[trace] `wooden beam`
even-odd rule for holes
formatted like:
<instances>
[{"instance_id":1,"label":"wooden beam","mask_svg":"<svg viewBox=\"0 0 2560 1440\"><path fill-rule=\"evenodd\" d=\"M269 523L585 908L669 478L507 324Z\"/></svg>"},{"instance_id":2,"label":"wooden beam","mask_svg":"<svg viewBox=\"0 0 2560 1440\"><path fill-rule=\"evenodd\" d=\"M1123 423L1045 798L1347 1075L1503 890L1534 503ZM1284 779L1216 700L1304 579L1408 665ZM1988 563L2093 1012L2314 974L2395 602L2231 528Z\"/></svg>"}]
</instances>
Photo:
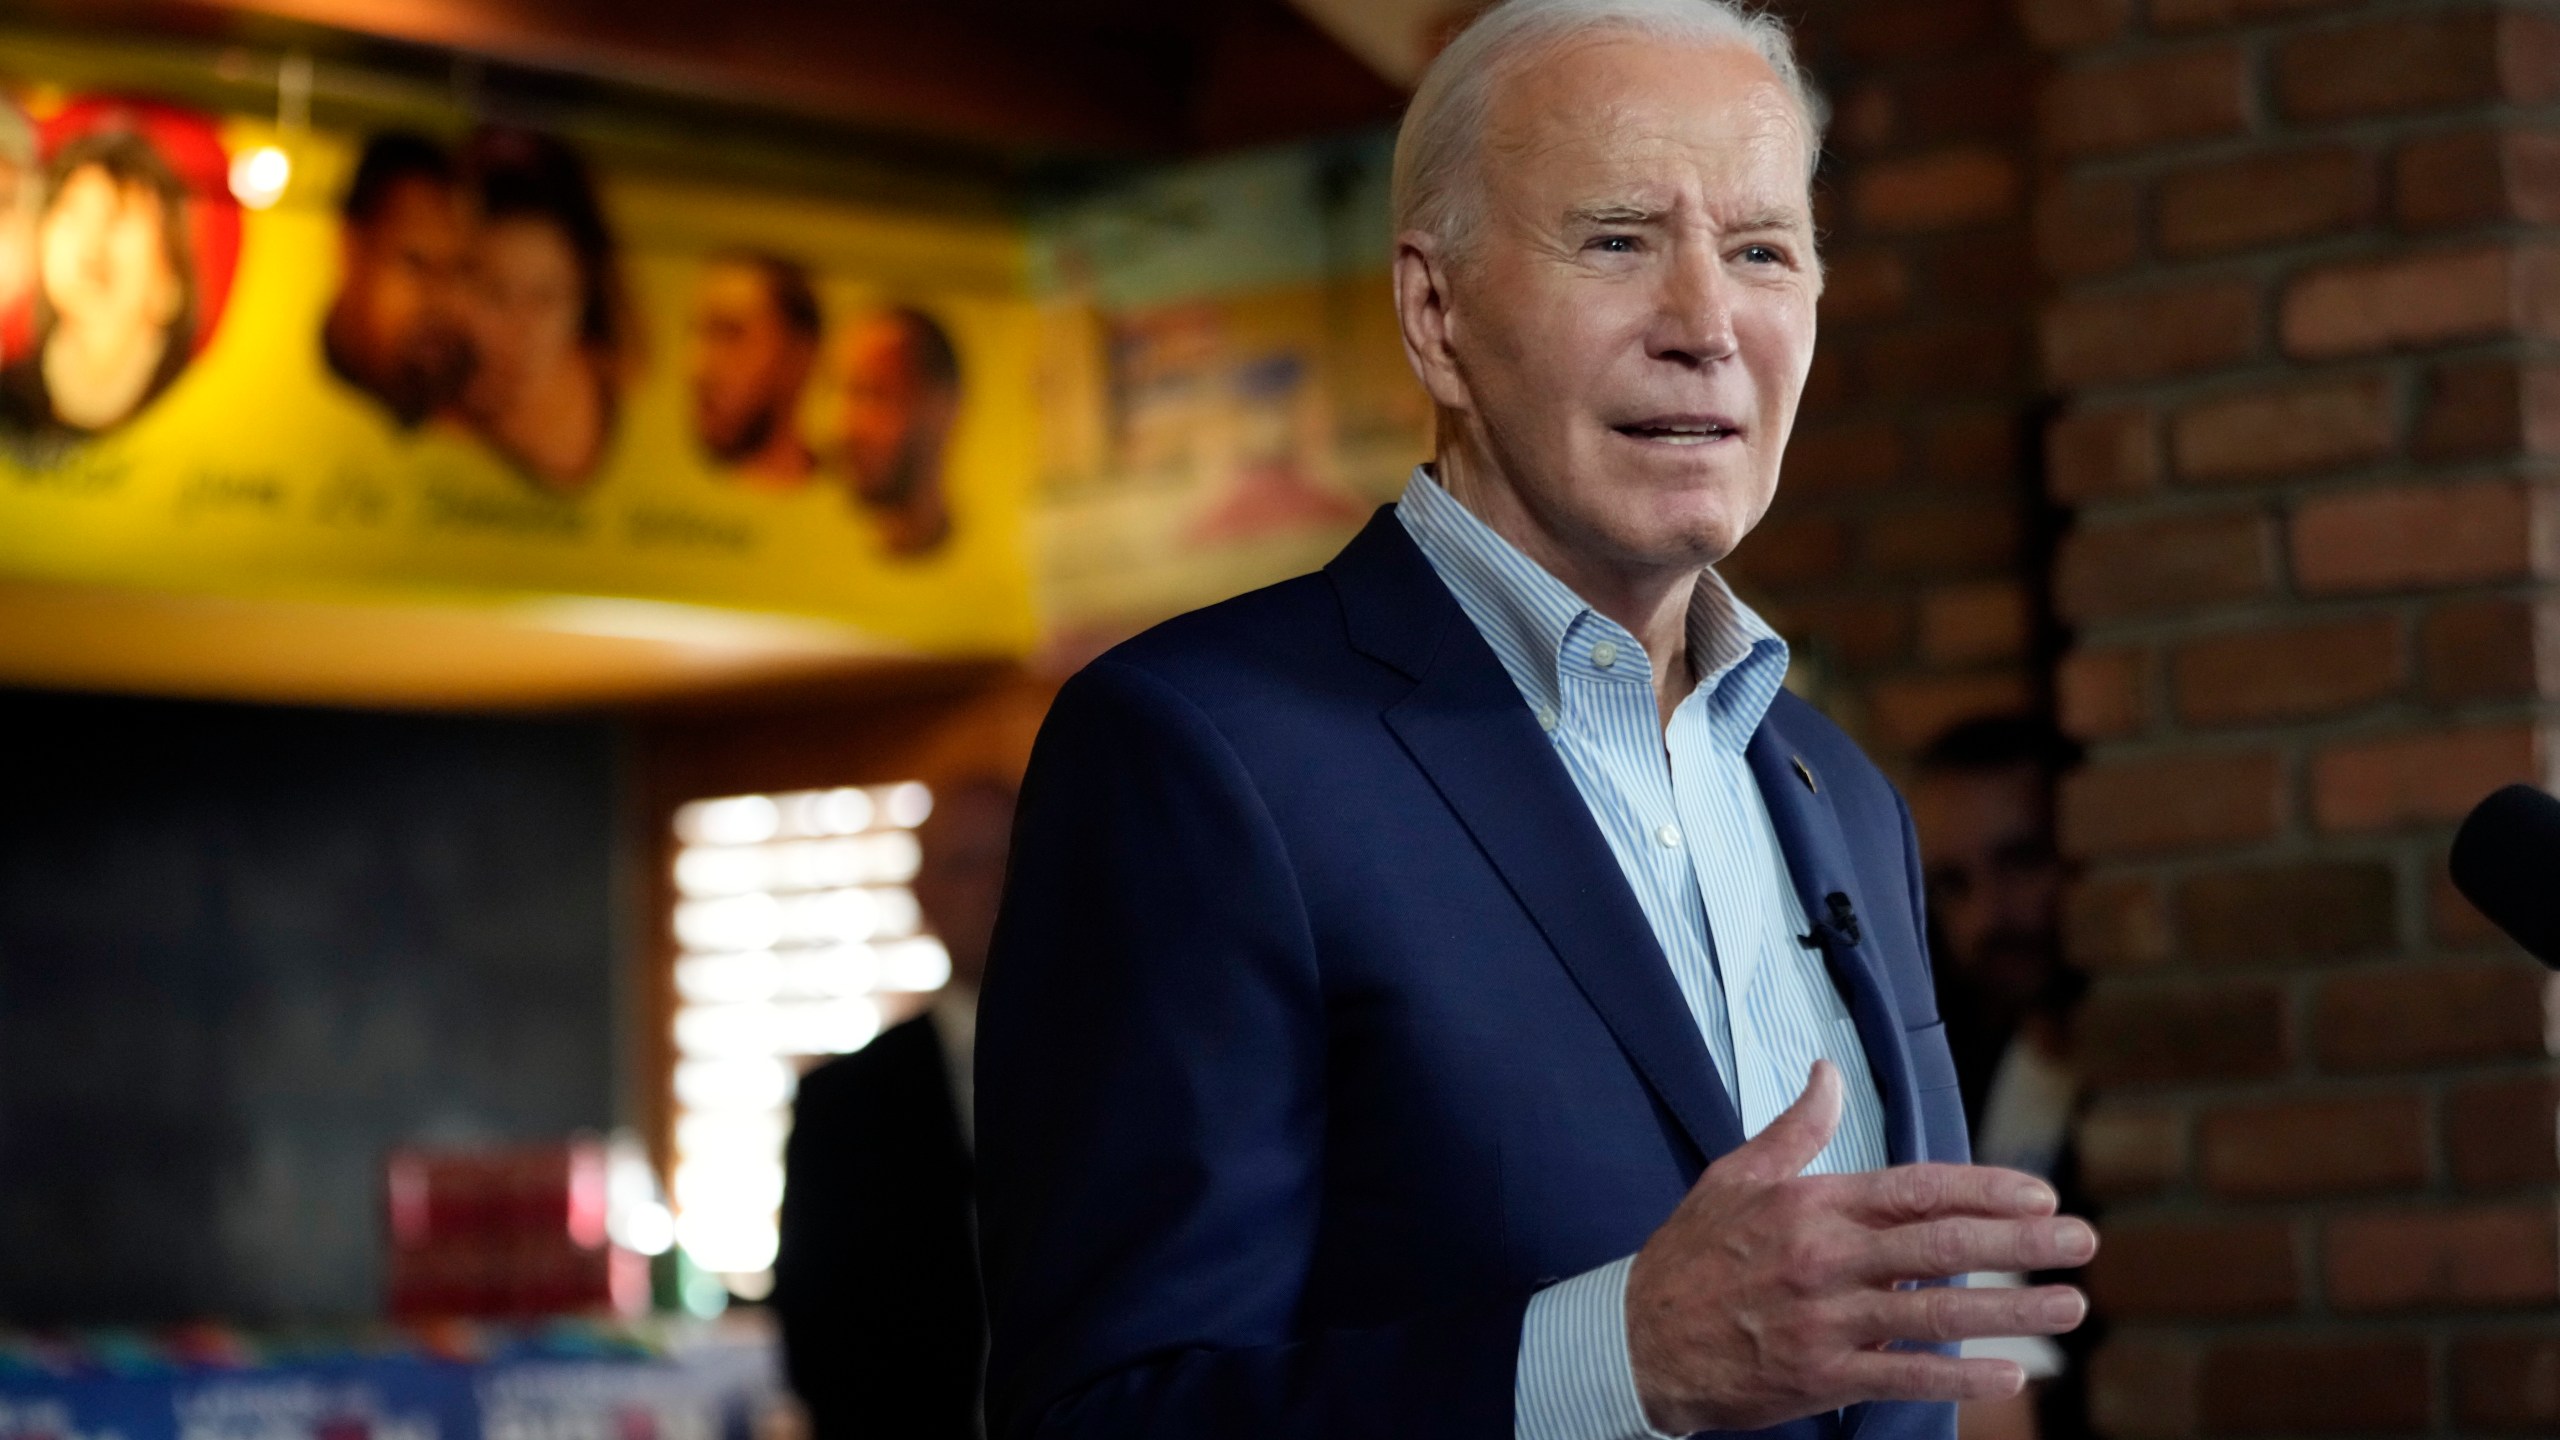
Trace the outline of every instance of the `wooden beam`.
<instances>
[{"instance_id":1,"label":"wooden beam","mask_svg":"<svg viewBox=\"0 0 2560 1440\"><path fill-rule=\"evenodd\" d=\"M995 27L946 7L887 3L819 4L804 0L290 0L26 0L20 10L67 24L218 35L303 26L478 56L506 64L679 92L887 133L953 140L1018 153L1146 154L1176 152L1187 138L1189 58L1179 45L1122 44L1041 18L1045 7L1021 6Z\"/></svg>"}]
</instances>

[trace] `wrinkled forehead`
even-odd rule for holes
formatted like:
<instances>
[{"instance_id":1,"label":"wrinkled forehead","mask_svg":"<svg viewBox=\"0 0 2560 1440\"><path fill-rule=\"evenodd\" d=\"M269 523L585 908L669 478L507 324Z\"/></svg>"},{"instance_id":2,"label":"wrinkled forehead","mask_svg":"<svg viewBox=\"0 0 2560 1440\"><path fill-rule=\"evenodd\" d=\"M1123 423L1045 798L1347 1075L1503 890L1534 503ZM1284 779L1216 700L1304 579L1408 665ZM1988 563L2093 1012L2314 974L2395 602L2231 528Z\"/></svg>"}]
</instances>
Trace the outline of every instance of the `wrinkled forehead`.
<instances>
[{"instance_id":1,"label":"wrinkled forehead","mask_svg":"<svg viewBox=\"0 0 2560 1440\"><path fill-rule=\"evenodd\" d=\"M1667 204L1689 195L1714 211L1802 213L1809 221L1809 119L1767 61L1741 43L1664 42L1630 36L1600 35L1561 45L1520 64L1494 91L1484 130L1480 184L1509 204L1539 207L1604 199Z\"/></svg>"}]
</instances>

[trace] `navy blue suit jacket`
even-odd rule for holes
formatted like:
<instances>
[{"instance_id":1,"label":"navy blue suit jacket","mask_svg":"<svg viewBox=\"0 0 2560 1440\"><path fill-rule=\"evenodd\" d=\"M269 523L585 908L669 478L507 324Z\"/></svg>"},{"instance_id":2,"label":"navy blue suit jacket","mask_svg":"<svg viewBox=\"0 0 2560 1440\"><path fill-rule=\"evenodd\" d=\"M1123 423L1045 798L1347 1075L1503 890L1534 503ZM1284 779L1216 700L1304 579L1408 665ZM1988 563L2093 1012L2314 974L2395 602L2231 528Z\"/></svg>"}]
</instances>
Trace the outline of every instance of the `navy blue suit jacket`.
<instances>
[{"instance_id":1,"label":"navy blue suit jacket","mask_svg":"<svg viewBox=\"0 0 2560 1440\"><path fill-rule=\"evenodd\" d=\"M1575 785L1496 658L1394 517L1385 509L1327 569L1172 621L1108 653L1064 687L1033 752L982 1010L977 1065L982 1247L991 1318L990 1433L998 1438L1509 1440L1523 1311L1538 1287L1636 1251L1742 1128L1655 937ZM1902 800L1847 738L1799 699L1781 694L1748 751L1808 915L1845 893L1861 924L1824 947L1882 1089L1892 1161L1965 1160L1968 1142L1924 952L1919 858ZM1878 1404L1769 1431L1792 1439L1945 1440L1951 1406Z\"/></svg>"}]
</instances>

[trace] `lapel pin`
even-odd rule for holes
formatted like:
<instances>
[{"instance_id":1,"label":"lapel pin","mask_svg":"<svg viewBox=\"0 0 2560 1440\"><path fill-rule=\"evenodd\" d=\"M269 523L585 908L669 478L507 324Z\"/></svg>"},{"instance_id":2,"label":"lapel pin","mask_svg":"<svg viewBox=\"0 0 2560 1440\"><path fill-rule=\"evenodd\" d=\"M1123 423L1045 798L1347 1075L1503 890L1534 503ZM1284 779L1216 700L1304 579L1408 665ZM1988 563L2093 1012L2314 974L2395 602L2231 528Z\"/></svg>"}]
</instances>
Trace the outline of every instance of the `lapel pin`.
<instances>
[{"instance_id":1,"label":"lapel pin","mask_svg":"<svg viewBox=\"0 0 2560 1440\"><path fill-rule=\"evenodd\" d=\"M1812 793L1819 794L1819 786L1813 774L1800 756L1790 756L1795 771Z\"/></svg>"}]
</instances>

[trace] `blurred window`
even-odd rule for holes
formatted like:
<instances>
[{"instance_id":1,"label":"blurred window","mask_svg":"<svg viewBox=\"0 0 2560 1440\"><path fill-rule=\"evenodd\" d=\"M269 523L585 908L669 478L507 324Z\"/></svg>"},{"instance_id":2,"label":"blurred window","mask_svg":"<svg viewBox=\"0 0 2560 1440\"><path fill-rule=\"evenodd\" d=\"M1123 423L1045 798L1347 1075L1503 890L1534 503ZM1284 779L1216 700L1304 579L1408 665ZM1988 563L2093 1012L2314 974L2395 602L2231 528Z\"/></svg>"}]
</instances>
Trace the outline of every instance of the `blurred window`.
<instances>
[{"instance_id":1,"label":"blurred window","mask_svg":"<svg viewBox=\"0 0 2560 1440\"><path fill-rule=\"evenodd\" d=\"M742 1298L761 1298L770 1288L792 1100L800 1073L813 1063L862 1048L885 1026L914 1013L948 979L949 963L941 942L926 932L911 885L920 861L915 829L933 806L926 785L909 783L706 799L681 806L675 817L674 1164L671 1187L677 1239L698 1267L716 1273Z\"/></svg>"}]
</instances>

